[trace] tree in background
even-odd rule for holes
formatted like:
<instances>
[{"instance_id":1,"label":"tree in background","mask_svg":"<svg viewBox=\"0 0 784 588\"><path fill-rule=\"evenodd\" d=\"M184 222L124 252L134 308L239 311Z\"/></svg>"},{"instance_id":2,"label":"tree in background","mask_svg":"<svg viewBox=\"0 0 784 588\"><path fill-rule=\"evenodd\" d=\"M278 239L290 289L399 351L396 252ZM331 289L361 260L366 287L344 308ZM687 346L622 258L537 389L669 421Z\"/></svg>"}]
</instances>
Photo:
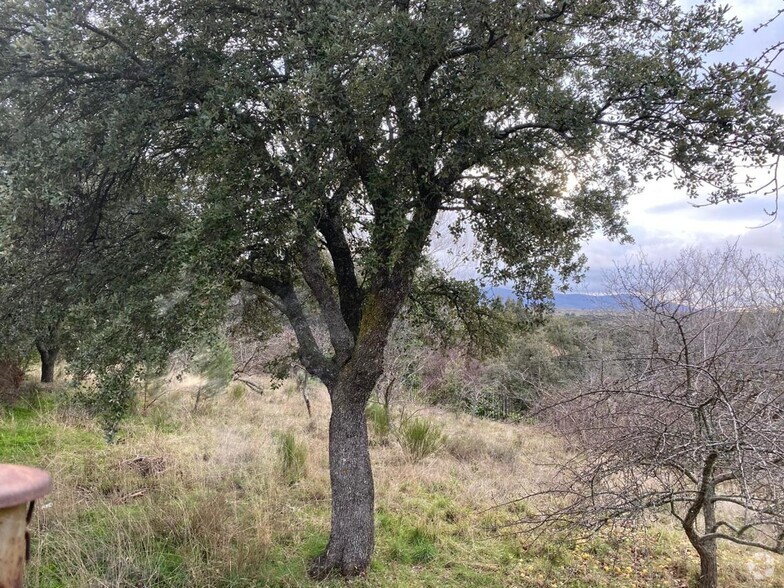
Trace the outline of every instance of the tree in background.
<instances>
[{"instance_id":1,"label":"tree in background","mask_svg":"<svg viewBox=\"0 0 784 588\"><path fill-rule=\"evenodd\" d=\"M69 7L23 2L3 5L3 22L9 24L0 37L0 69L3 73L0 115L0 276L0 310L5 321L0 344L26 357L34 344L42 359L42 378L48 380L60 351L66 355L73 375L96 383L97 404L110 429L131 404L134 382L165 365L171 353L196 338L194 349L201 345L205 328L213 328L225 311L225 296L215 296L216 280L201 276L192 262L185 263L197 203L186 197L175 148L158 141L152 154L149 133L154 117L165 117L163 110L147 111L139 105L156 96L130 92L122 78L92 80L90 72L74 64L59 69L55 61L77 58L62 47L58 58L52 59L50 43L66 43L69 33L59 30L87 18L84 12L69 13ZM102 67L113 67L107 51L89 43L80 48Z\"/></svg>"},{"instance_id":2,"label":"tree in background","mask_svg":"<svg viewBox=\"0 0 784 588\"><path fill-rule=\"evenodd\" d=\"M764 166L780 148L781 119L767 105L772 90L765 73L742 64L707 64L704 56L728 45L740 26L710 1L684 10L673 0L524 2L382 1L283 2L272 5L246 0L226 4L202 0L151 3L7 0L0 9L0 103L2 206L26 205L30 193L68 205L83 198L95 212L134 193L140 227L147 229L173 210L186 222L165 240L142 230L140 243L167 243L159 249L117 247L103 250L123 279L108 282L90 308L98 317L117 316L84 330L90 344L80 346L81 365L115 374L123 386L145 349L164 350L188 338L212 319L241 281L253 283L270 306L288 319L297 337L300 363L327 386L332 402L329 446L333 525L328 545L310 571L317 578L336 570L348 576L367 569L374 546L374 493L364 408L383 369L384 350L394 320L406 302L439 212L457 212L450 229L456 236L471 227L482 274L497 282L515 282L517 292L531 305L549 297L554 281L579 275L584 260L578 255L580 241L598 229L615 238L625 236L620 209L630 191L644 181L676 174L676 183L693 196L709 185L708 201L736 200L742 195L734 181L737 162ZM71 172L87 161L100 180L73 191ZM318 342L307 301L311 300L328 332L328 344ZM13 215L3 215L3 233L17 222Z\"/></svg>"},{"instance_id":3,"label":"tree in background","mask_svg":"<svg viewBox=\"0 0 784 588\"><path fill-rule=\"evenodd\" d=\"M532 324L526 331L510 337L497 357L487 363L482 379L485 387L482 410L483 414L503 418L518 417L530 411L538 402L541 394L553 389L563 388L581 379L587 366L601 350L611 348L614 344L603 317L594 317L553 315L549 317L544 324Z\"/></svg>"},{"instance_id":4,"label":"tree in background","mask_svg":"<svg viewBox=\"0 0 784 588\"><path fill-rule=\"evenodd\" d=\"M543 400L545 413L571 441L578 454L561 472L552 503L527 523L569 523L594 531L617 520L637 519L650 511L675 516L700 558L700 588L718 586L717 541L723 540L784 554L784 282L783 260L770 261L730 248L707 253L688 249L673 260L653 262L641 256L637 263L618 268L611 285L625 311L617 317L619 327L635 335L628 348L596 364L589 378L569 390L552 393Z\"/></svg>"},{"instance_id":5,"label":"tree in background","mask_svg":"<svg viewBox=\"0 0 784 588\"><path fill-rule=\"evenodd\" d=\"M385 348L383 373L376 386L377 398L388 414L392 401L405 393L422 392L423 377L428 370L428 359L458 348L465 359L469 355L478 356L497 350L512 327L512 323L502 312L501 301L488 299L475 282L458 280L449 276L445 270L439 268L430 260L425 260L418 270L407 303L394 323Z\"/></svg>"}]
</instances>

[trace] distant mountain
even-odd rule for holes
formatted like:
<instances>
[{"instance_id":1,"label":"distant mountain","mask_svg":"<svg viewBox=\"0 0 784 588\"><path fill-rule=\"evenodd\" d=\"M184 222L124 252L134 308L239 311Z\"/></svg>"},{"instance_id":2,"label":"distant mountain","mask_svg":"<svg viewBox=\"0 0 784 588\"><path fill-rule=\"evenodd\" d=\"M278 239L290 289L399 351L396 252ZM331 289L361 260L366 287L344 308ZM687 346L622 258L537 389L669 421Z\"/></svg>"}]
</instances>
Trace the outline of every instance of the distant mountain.
<instances>
[{"instance_id":1,"label":"distant mountain","mask_svg":"<svg viewBox=\"0 0 784 588\"><path fill-rule=\"evenodd\" d=\"M598 294L572 293L555 293L554 300L556 310L565 311L616 311L621 309L621 307L613 296ZM504 287L490 287L485 289L485 293L490 297L495 297L503 300L516 299L517 297L512 289Z\"/></svg>"},{"instance_id":2,"label":"distant mountain","mask_svg":"<svg viewBox=\"0 0 784 588\"><path fill-rule=\"evenodd\" d=\"M615 311L622 310L621 306L613 296L609 295L572 293L556 293L554 297L556 309L566 311L576 310L587 311Z\"/></svg>"}]
</instances>

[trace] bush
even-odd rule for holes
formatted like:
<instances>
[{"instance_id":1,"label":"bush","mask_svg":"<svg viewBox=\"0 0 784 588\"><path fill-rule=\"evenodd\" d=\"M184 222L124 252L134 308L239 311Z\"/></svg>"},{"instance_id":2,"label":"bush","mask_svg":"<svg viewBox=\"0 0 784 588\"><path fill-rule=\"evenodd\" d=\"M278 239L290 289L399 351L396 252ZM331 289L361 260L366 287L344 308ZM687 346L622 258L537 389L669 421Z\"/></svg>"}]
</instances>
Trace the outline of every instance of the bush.
<instances>
[{"instance_id":1,"label":"bush","mask_svg":"<svg viewBox=\"0 0 784 588\"><path fill-rule=\"evenodd\" d=\"M512 445L491 443L481 437L473 436L460 436L456 437L451 437L445 441L445 450L459 461L468 462L475 462L490 459L504 463L514 463L517 453L517 448Z\"/></svg>"},{"instance_id":2,"label":"bush","mask_svg":"<svg viewBox=\"0 0 784 588\"><path fill-rule=\"evenodd\" d=\"M366 411L366 417L372 428L375 435L382 444L386 444L391 430L391 418L388 410L383 405L374 403L367 406Z\"/></svg>"},{"instance_id":3,"label":"bush","mask_svg":"<svg viewBox=\"0 0 784 588\"><path fill-rule=\"evenodd\" d=\"M195 397L194 412L198 410L201 401L212 398L226 389L234 374L234 362L230 347L225 340L219 339L195 357L193 366L194 372L204 379L204 383L197 388Z\"/></svg>"},{"instance_id":4,"label":"bush","mask_svg":"<svg viewBox=\"0 0 784 588\"><path fill-rule=\"evenodd\" d=\"M17 363L9 360L0 360L0 393L5 392L12 392L18 389L22 383L24 378L24 372Z\"/></svg>"},{"instance_id":5,"label":"bush","mask_svg":"<svg viewBox=\"0 0 784 588\"><path fill-rule=\"evenodd\" d=\"M445 440L441 427L430 421L425 419L414 418L401 423L400 434L401 432L400 441L403 447L415 461L421 460L439 449Z\"/></svg>"},{"instance_id":6,"label":"bush","mask_svg":"<svg viewBox=\"0 0 784 588\"><path fill-rule=\"evenodd\" d=\"M304 443L300 442L294 433L290 432L285 432L280 435L278 441L278 450L280 459L282 474L287 483L293 484L305 477L306 473L307 448Z\"/></svg>"}]
</instances>

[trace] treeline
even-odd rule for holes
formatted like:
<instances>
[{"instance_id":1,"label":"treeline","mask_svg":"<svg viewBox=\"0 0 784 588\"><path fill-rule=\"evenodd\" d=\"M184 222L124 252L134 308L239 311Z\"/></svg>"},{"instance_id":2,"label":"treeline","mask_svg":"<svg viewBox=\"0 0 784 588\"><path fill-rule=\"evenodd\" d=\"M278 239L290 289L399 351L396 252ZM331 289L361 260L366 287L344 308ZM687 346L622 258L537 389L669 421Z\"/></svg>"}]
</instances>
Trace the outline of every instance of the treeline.
<instances>
[{"instance_id":1,"label":"treeline","mask_svg":"<svg viewBox=\"0 0 784 588\"><path fill-rule=\"evenodd\" d=\"M465 341L445 343L427 326L413 324L404 317L396 326L387 356L387 370L377 389L382 403L389 404L393 397L414 398L422 402L452 407L479 416L501 419L517 419L526 415L544 391L577 382L603 354L620 345L621 334L612 330L608 316L601 314L555 314L536 319L519 303L508 302L497 310L493 319L504 325L503 338L490 349L478 349Z\"/></svg>"}]
</instances>

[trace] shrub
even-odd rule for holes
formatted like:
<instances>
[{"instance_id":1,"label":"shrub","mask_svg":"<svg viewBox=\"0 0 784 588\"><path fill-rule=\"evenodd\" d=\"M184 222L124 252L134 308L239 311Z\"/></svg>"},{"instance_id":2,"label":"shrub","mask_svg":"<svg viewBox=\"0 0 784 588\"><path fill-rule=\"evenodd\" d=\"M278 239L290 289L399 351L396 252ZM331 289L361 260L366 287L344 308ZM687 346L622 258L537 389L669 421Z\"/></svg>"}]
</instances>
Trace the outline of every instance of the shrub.
<instances>
[{"instance_id":1,"label":"shrub","mask_svg":"<svg viewBox=\"0 0 784 588\"><path fill-rule=\"evenodd\" d=\"M0 360L0 392L12 392L18 389L22 383L24 378L24 372L17 363L9 360Z\"/></svg>"},{"instance_id":2,"label":"shrub","mask_svg":"<svg viewBox=\"0 0 784 588\"><path fill-rule=\"evenodd\" d=\"M204 379L204 383L197 388L193 410L195 413L198 409L201 401L212 398L226 389L234 374L234 362L230 347L225 340L220 339L208 347L195 357L193 368L195 372Z\"/></svg>"},{"instance_id":3,"label":"shrub","mask_svg":"<svg viewBox=\"0 0 784 588\"><path fill-rule=\"evenodd\" d=\"M278 441L278 449L282 473L284 478L289 484L293 484L305 477L306 473L307 448L304 443L300 442L294 433L290 432L285 432L280 435Z\"/></svg>"},{"instance_id":4,"label":"shrub","mask_svg":"<svg viewBox=\"0 0 784 588\"><path fill-rule=\"evenodd\" d=\"M464 435L464 436L451 437L445 440L445 447L446 451L458 460L466 462L479 461L490 459L504 463L514 463L517 454L518 448L512 445L489 442L481 437Z\"/></svg>"},{"instance_id":5,"label":"shrub","mask_svg":"<svg viewBox=\"0 0 784 588\"><path fill-rule=\"evenodd\" d=\"M402 422L400 430L401 434L400 441L403 447L416 462L430 455L440 448L445 439L441 427L426 419L415 418Z\"/></svg>"}]
</instances>

